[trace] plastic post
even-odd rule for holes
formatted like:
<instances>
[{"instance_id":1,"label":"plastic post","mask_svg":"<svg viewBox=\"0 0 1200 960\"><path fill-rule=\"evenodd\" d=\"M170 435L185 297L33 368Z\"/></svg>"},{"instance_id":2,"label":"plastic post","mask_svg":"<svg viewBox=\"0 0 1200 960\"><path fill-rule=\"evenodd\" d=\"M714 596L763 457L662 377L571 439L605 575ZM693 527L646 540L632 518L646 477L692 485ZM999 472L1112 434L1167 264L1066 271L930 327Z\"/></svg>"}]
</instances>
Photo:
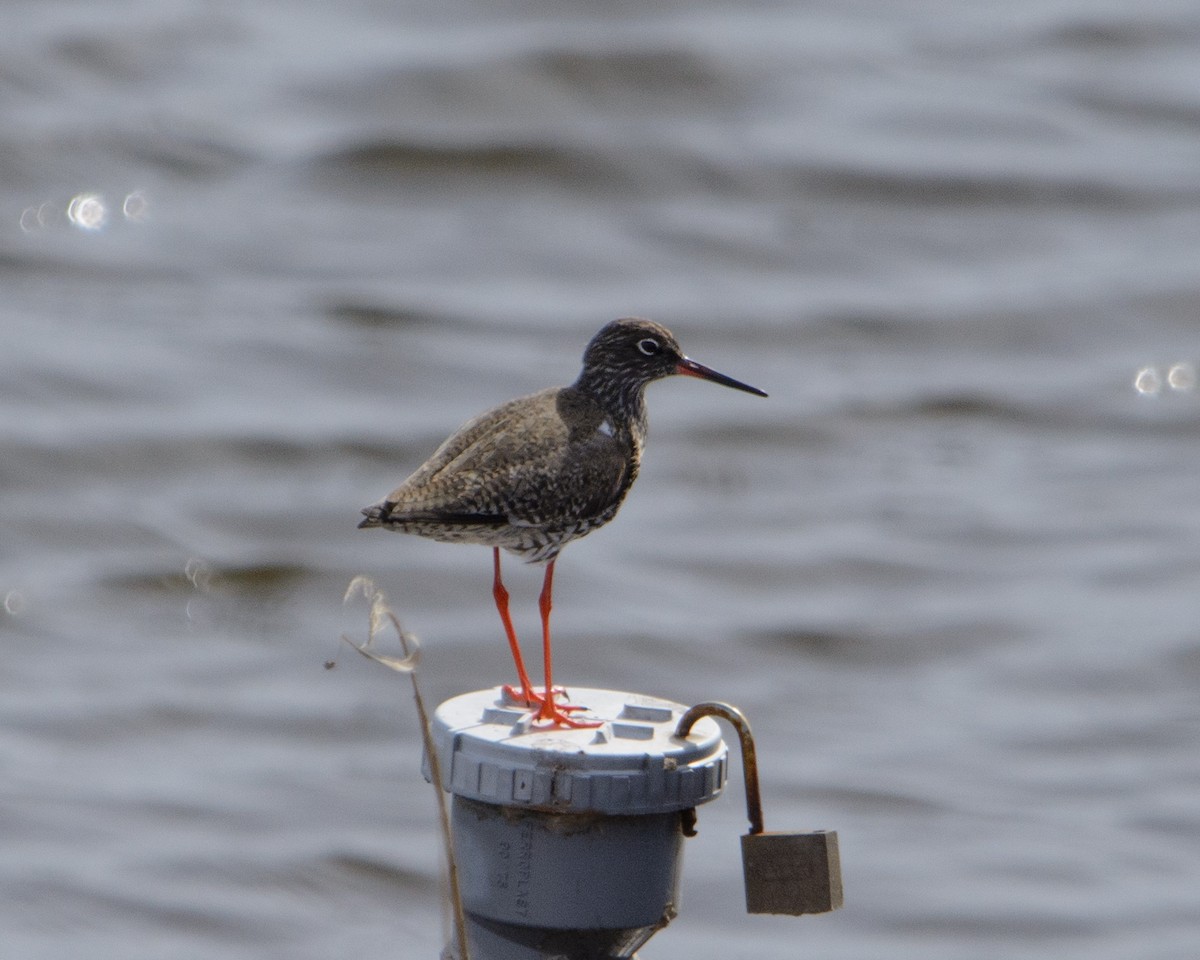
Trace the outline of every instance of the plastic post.
<instances>
[{"instance_id":1,"label":"plastic post","mask_svg":"<svg viewBox=\"0 0 1200 960\"><path fill-rule=\"evenodd\" d=\"M674 735L686 706L651 697L609 690L571 688L572 701L588 706L586 718L606 721L596 729L536 729L531 722L531 712L506 703L499 688L467 694L445 701L434 714L432 730L446 789L452 794L452 829L471 960L620 960L634 957L635 951L676 915L684 823L696 806L714 799L725 785L728 753L715 721L701 717L685 738ZM461 952L451 943L442 957L457 960Z\"/></svg>"}]
</instances>

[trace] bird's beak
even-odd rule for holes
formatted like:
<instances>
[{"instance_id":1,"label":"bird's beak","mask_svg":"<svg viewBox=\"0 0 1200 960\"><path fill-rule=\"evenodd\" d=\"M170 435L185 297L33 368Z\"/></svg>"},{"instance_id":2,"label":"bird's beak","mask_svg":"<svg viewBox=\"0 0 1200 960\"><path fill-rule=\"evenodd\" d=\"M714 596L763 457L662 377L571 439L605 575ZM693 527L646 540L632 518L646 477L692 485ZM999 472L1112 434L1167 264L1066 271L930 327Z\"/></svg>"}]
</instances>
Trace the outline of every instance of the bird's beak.
<instances>
[{"instance_id":1,"label":"bird's beak","mask_svg":"<svg viewBox=\"0 0 1200 960\"><path fill-rule=\"evenodd\" d=\"M687 357L683 357L676 366L675 373L702 379L767 398L768 394L761 390L720 373Z\"/></svg>"}]
</instances>

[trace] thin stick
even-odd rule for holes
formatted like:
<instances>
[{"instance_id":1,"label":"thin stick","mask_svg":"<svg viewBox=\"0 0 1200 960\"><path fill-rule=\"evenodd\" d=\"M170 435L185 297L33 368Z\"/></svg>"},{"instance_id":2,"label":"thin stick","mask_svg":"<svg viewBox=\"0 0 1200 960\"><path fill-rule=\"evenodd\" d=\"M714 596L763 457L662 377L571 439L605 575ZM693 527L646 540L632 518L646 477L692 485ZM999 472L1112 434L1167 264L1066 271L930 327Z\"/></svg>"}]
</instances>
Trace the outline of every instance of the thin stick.
<instances>
[{"instance_id":1,"label":"thin stick","mask_svg":"<svg viewBox=\"0 0 1200 960\"><path fill-rule=\"evenodd\" d=\"M444 790L440 763L423 697L419 688L416 668L419 661L420 646L415 636L404 631L397 617L387 604L385 597L369 578L358 576L352 580L346 592L344 603L359 591L371 602L368 638L361 646L343 634L341 638L362 655L395 671L409 674L426 756L436 797L440 828L447 865L448 882L459 960L469 960L469 949L467 944L465 911L463 907L452 840L450 816ZM391 624L398 638L404 657L398 658L379 654L370 649L381 627L385 622Z\"/></svg>"}]
</instances>

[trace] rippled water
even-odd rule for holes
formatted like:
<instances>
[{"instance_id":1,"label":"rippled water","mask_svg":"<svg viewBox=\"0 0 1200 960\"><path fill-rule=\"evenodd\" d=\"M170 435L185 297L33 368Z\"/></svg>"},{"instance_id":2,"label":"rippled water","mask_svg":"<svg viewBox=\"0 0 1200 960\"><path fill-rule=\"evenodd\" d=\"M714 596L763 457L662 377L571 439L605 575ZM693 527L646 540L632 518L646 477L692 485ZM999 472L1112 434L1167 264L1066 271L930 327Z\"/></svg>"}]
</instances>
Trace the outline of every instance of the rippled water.
<instances>
[{"instance_id":1,"label":"rippled water","mask_svg":"<svg viewBox=\"0 0 1200 960\"><path fill-rule=\"evenodd\" d=\"M770 391L767 401L684 380L651 388L653 434L642 476L615 523L564 552L555 586L559 670L565 682L740 704L758 733L768 828L840 830L847 908L822 919L749 918L741 910L738 785L700 814L701 835L687 845L681 917L641 952L655 958L1190 958L1200 944L1200 684L1197 346L1200 268L1200 13L1191 2L850 3L476 4L209 5L102 1L88 5L13 4L0 43L0 518L0 916L5 958L436 957L442 943L435 820L406 686L338 644L366 615L339 602L354 573L374 575L425 647L424 683L432 700L509 679L485 551L354 530L358 509L388 491L461 421L499 400L574 377L584 342L611 317L642 313L672 326L692 356ZM519 629L535 638L538 571L509 566Z\"/></svg>"}]
</instances>

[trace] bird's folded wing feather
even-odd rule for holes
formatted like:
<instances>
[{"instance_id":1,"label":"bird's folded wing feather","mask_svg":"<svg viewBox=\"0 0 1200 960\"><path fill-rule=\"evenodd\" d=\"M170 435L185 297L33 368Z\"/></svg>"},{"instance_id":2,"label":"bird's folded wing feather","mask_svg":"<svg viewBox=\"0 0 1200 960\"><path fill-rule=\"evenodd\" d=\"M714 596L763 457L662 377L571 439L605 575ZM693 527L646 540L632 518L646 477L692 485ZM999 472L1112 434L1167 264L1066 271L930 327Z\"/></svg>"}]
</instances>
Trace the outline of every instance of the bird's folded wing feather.
<instances>
[{"instance_id":1,"label":"bird's folded wing feather","mask_svg":"<svg viewBox=\"0 0 1200 960\"><path fill-rule=\"evenodd\" d=\"M431 458L388 497L392 517L465 524L496 523L547 523L560 518L546 513L562 513L564 521L593 510L599 512L623 484L629 467L618 443L611 436L599 433L571 442L567 425L555 414L555 389L506 403L465 424L442 444ZM558 496L546 496L547 489L557 490Z\"/></svg>"}]
</instances>

